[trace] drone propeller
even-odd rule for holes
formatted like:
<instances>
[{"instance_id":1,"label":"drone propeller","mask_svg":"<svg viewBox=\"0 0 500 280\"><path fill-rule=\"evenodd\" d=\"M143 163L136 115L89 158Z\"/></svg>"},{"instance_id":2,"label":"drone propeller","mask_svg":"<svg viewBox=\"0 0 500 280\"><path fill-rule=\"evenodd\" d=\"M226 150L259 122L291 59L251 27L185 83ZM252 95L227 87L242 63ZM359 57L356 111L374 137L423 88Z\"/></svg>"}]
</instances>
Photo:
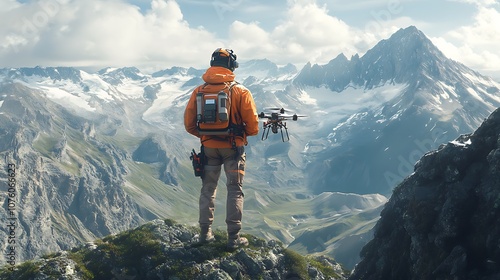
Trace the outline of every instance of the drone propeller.
<instances>
[{"instance_id":1,"label":"drone propeller","mask_svg":"<svg viewBox=\"0 0 500 280\"><path fill-rule=\"evenodd\" d=\"M269 114L267 114L263 112L262 112L260 113L259 113L258 117L261 118L270 118L273 117Z\"/></svg>"},{"instance_id":2,"label":"drone propeller","mask_svg":"<svg viewBox=\"0 0 500 280\"><path fill-rule=\"evenodd\" d=\"M265 107L264 110L267 111L277 111L282 114L286 112L293 112L290 110L285 108L279 107Z\"/></svg>"},{"instance_id":3,"label":"drone propeller","mask_svg":"<svg viewBox=\"0 0 500 280\"><path fill-rule=\"evenodd\" d=\"M299 117L307 117L306 115L288 114L284 114L283 112L277 113L266 113L262 112L257 116L260 118L264 118L276 120L287 120L292 119L293 121L297 121ZM279 110L283 110L285 109L281 109Z\"/></svg>"},{"instance_id":4,"label":"drone propeller","mask_svg":"<svg viewBox=\"0 0 500 280\"><path fill-rule=\"evenodd\" d=\"M307 117L307 115L300 115L294 114L293 117L294 122L295 121L300 117Z\"/></svg>"},{"instance_id":5,"label":"drone propeller","mask_svg":"<svg viewBox=\"0 0 500 280\"><path fill-rule=\"evenodd\" d=\"M296 114L290 115L286 114L288 115L282 115L280 116L286 119L291 119L295 121L300 117L308 117L305 115L298 115Z\"/></svg>"}]
</instances>

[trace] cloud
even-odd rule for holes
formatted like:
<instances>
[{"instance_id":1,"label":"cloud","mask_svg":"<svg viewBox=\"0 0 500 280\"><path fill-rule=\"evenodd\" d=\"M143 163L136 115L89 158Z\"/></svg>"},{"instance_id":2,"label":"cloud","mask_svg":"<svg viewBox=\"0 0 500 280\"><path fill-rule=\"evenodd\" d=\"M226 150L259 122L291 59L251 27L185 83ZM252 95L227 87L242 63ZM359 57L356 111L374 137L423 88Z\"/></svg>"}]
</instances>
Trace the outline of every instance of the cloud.
<instances>
[{"instance_id":1,"label":"cloud","mask_svg":"<svg viewBox=\"0 0 500 280\"><path fill-rule=\"evenodd\" d=\"M206 67L208 63L210 54L216 47L227 46L233 48L242 59L268 58L278 63L294 63L301 64L306 62L325 63L341 53L349 55L365 51L384 36L388 36L397 29L392 23L401 18L373 21L378 30L371 30L376 36L364 30L352 28L343 21L330 15L326 5L320 6L313 0L303 0L289 1L282 20L275 26L265 30L256 22L233 21L229 26L229 39L222 39L202 27L192 27L186 20L177 2L173 0L152 0L149 9L140 8L120 0L99 1L95 0L55 0L33 1L23 4L13 0L9 0L0 10L0 58L4 67L35 66L88 66L103 67L108 66L169 67L174 65L181 66Z\"/></svg>"},{"instance_id":2,"label":"cloud","mask_svg":"<svg viewBox=\"0 0 500 280\"><path fill-rule=\"evenodd\" d=\"M241 54L240 57L263 58L268 58L277 63L291 63L302 64L308 62L323 64L343 53L348 57L357 53L361 55L381 40L387 38L397 30L416 23L411 18L400 15L401 7L394 4L383 6L383 10L372 10L371 17L363 28L355 28L338 18L331 15L326 5L320 6L314 1L308 0L289 1L286 16L278 25L267 31L260 27L257 22L245 23L238 21L233 23L230 28L230 45Z\"/></svg>"},{"instance_id":3,"label":"cloud","mask_svg":"<svg viewBox=\"0 0 500 280\"><path fill-rule=\"evenodd\" d=\"M456 2L460 2L472 4L476 5L480 7L493 5L498 4L497 1L498 0L449 0L447 1Z\"/></svg>"},{"instance_id":4,"label":"cloud","mask_svg":"<svg viewBox=\"0 0 500 280\"><path fill-rule=\"evenodd\" d=\"M268 58L278 63L289 63L322 62L326 58L331 59L342 52L351 53L359 38L352 36L355 32L344 22L329 15L326 6L320 7L311 1L297 1L289 5L285 20L268 32L260 27L257 23L245 23L237 21L230 26L230 44L246 57L259 58Z\"/></svg>"},{"instance_id":5,"label":"cloud","mask_svg":"<svg viewBox=\"0 0 500 280\"><path fill-rule=\"evenodd\" d=\"M485 74L499 76L500 55L498 51L500 48L500 29L497 28L500 26L500 12L498 9L498 4L493 1L478 1L466 0L477 5L477 11L474 18L474 23L470 25L457 28L448 32L440 37L433 38L433 42L448 56L453 59L459 61L476 70Z\"/></svg>"},{"instance_id":6,"label":"cloud","mask_svg":"<svg viewBox=\"0 0 500 280\"><path fill-rule=\"evenodd\" d=\"M192 28L184 19L180 8L176 1L152 0L150 9L142 13L138 7L116 0L107 1L89 0L58 0L34 1L24 4L9 0L0 10L0 56L3 66L32 66L40 64L46 66L135 66L156 65L161 68L174 62L179 66L199 65L202 60L208 65L209 55L214 49L223 44L212 33L202 28Z\"/></svg>"}]
</instances>

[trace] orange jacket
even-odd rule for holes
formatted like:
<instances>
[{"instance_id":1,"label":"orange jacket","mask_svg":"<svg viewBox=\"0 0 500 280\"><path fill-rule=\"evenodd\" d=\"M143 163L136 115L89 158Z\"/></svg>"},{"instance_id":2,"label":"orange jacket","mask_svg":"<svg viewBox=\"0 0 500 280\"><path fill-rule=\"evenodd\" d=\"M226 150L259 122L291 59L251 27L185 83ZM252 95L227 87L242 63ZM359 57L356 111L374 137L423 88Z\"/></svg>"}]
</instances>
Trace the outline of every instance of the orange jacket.
<instances>
[{"instance_id":1,"label":"orange jacket","mask_svg":"<svg viewBox=\"0 0 500 280\"><path fill-rule=\"evenodd\" d=\"M234 81L235 76L232 71L223 67L213 66L208 69L202 76L207 85L201 85L194 90L189 100L184 113L184 124L187 132L201 139L202 144L207 147L214 148L232 148L232 142L229 138L225 139L221 139L222 136L216 137L208 135L200 135L197 130L196 109L196 96L199 90L203 87L204 92L218 92L222 90ZM245 133L243 137L236 137L236 146L242 146L247 144L246 137L249 136L257 135L259 130L259 121L255 103L250 91L244 86L238 84L232 87L231 100L231 120L239 119L238 112L241 117Z\"/></svg>"}]
</instances>

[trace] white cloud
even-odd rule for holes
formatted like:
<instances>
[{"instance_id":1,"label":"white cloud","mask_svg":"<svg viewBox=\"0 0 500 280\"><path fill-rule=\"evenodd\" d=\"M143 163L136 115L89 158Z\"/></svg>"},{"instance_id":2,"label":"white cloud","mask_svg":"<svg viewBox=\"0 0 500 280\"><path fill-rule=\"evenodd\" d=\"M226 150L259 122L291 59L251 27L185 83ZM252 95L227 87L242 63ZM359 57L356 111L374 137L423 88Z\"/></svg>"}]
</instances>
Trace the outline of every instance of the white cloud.
<instances>
[{"instance_id":1,"label":"white cloud","mask_svg":"<svg viewBox=\"0 0 500 280\"><path fill-rule=\"evenodd\" d=\"M2 6L0 13L0 55L3 66L65 65L72 66L143 66L164 67L172 65L202 67L207 66L210 54L216 47L225 46L233 48L242 59L267 58L279 63L326 62L342 52L349 55L357 52L356 46L367 39L360 32L349 27L345 22L329 15L326 6L320 7L312 0L290 2L285 19L270 31L264 30L257 22L245 23L235 20L229 27L229 38L227 43L202 27L194 28L185 20L177 2L172 0L152 0L150 10L142 12L137 7L119 0L102 1L94 0L49 0L24 4L9 0L8 5Z\"/></svg>"},{"instance_id":2,"label":"white cloud","mask_svg":"<svg viewBox=\"0 0 500 280\"><path fill-rule=\"evenodd\" d=\"M234 22L230 28L230 44L246 57L257 58L268 58L278 63L304 63L308 61L315 62L326 62L342 52L353 53L353 47L360 38L352 35L357 32L351 29L346 23L329 15L326 7L319 7L312 1L296 1L288 7L286 19L271 31L264 30L255 23Z\"/></svg>"},{"instance_id":3,"label":"white cloud","mask_svg":"<svg viewBox=\"0 0 500 280\"><path fill-rule=\"evenodd\" d=\"M137 7L118 0L105 1L91 0L49 0L21 5L15 1L10 0L0 11L0 56L3 66L32 66L40 64L47 66L51 65L88 66L154 66L160 67L173 63L180 66L201 66L199 61L205 61L204 65L208 66L209 54L222 43L210 32L201 28L192 28L184 19L178 4L174 1L152 0L150 9L143 14Z\"/></svg>"},{"instance_id":4,"label":"white cloud","mask_svg":"<svg viewBox=\"0 0 500 280\"><path fill-rule=\"evenodd\" d=\"M441 37L433 38L433 42L448 56L453 59L459 61L476 70L484 74L492 75L496 77L500 77L500 55L498 51L500 48L500 29L497 28L500 26L500 12L494 4L499 4L494 1L480 1L466 0L477 5L477 12L474 18L474 23L467 26L463 26L448 32Z\"/></svg>"},{"instance_id":5,"label":"white cloud","mask_svg":"<svg viewBox=\"0 0 500 280\"><path fill-rule=\"evenodd\" d=\"M498 4L497 1L498 0L449 0L447 1L456 2L461 2L465 3L474 4L481 7L486 6L488 6Z\"/></svg>"}]
</instances>

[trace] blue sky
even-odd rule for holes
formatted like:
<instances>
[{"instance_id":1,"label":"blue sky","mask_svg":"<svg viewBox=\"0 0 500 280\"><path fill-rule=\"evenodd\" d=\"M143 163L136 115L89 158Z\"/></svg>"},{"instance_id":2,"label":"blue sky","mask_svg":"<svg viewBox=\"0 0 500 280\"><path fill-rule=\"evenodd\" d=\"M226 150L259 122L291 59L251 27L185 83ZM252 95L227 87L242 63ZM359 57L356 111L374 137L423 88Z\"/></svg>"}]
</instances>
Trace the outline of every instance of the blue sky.
<instances>
[{"instance_id":1,"label":"blue sky","mask_svg":"<svg viewBox=\"0 0 500 280\"><path fill-rule=\"evenodd\" d=\"M498 0L292 0L285 1L243 0L116 0L0 0L0 67L41 66L67 66L99 68L109 66L115 67L134 66L151 71L177 66L202 68L207 67L211 52L218 47L231 47L242 61L258 58L267 58L278 64L293 63L300 66L308 62L324 64L342 52L348 57L356 53L361 55L381 40L386 38L399 29L413 25L425 33L447 56L500 81L500 4Z\"/></svg>"}]
</instances>

